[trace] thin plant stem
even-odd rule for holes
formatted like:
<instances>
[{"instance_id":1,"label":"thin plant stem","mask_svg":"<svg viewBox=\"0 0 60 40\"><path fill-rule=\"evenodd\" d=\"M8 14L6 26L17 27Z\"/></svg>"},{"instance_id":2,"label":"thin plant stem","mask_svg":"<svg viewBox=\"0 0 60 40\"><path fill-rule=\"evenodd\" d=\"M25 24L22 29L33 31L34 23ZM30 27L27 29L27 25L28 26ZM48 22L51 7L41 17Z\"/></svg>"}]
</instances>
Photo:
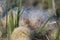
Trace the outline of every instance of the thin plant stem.
<instances>
[{"instance_id":1,"label":"thin plant stem","mask_svg":"<svg viewBox=\"0 0 60 40\"><path fill-rule=\"evenodd\" d=\"M18 7L18 11L17 14L16 25L15 23L16 26L14 27L18 27L19 25L19 21L21 13L22 4L22 0L19 0L18 5L19 3Z\"/></svg>"}]
</instances>

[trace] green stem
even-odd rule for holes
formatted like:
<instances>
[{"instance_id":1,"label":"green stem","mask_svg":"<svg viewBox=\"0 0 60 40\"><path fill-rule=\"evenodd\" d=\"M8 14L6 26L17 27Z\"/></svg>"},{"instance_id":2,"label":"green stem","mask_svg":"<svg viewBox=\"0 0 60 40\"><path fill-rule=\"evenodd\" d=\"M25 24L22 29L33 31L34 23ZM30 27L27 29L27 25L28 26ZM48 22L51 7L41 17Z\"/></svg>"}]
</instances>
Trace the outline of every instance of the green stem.
<instances>
[{"instance_id":1,"label":"green stem","mask_svg":"<svg viewBox=\"0 0 60 40\"><path fill-rule=\"evenodd\" d=\"M19 25L19 21L21 13L22 4L22 0L19 0L18 5L19 3L18 8L18 12L16 22L16 26L14 27L18 27Z\"/></svg>"}]
</instances>

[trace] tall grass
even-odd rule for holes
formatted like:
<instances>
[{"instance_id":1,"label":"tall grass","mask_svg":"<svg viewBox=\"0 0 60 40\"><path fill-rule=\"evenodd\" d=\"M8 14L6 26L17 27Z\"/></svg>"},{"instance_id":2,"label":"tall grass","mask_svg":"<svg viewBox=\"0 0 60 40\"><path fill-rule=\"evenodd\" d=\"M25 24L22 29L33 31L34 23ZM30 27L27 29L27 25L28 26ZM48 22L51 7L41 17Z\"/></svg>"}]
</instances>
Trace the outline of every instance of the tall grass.
<instances>
[{"instance_id":1,"label":"tall grass","mask_svg":"<svg viewBox=\"0 0 60 40\"><path fill-rule=\"evenodd\" d=\"M40 34L48 28L45 28L47 23L55 14L53 13L47 20L47 21L42 24L41 28L40 28L35 32L34 37L34 38L32 39L37 40L39 39L37 37L40 35L42 35ZM48 29L49 31L49 28Z\"/></svg>"},{"instance_id":2,"label":"tall grass","mask_svg":"<svg viewBox=\"0 0 60 40\"><path fill-rule=\"evenodd\" d=\"M12 10L11 11L10 16L8 21L8 0L6 0L6 21L7 33L8 40L11 40L11 34L14 29L14 20ZM17 15L16 24L15 23L16 27L19 25L19 21L21 9L21 5L22 1L21 3L22 0L19 0L18 3L19 4L18 7L18 11ZM8 22L9 20L9 24Z\"/></svg>"},{"instance_id":3,"label":"tall grass","mask_svg":"<svg viewBox=\"0 0 60 40\"><path fill-rule=\"evenodd\" d=\"M12 32L14 28L14 20L12 10L11 11L9 18L8 27L8 31L7 29L8 33L8 40L12 40L11 39L10 37Z\"/></svg>"},{"instance_id":4,"label":"tall grass","mask_svg":"<svg viewBox=\"0 0 60 40\"><path fill-rule=\"evenodd\" d=\"M9 33L8 22L7 23L8 19L8 0L6 0L6 25L7 31L6 29L7 33L8 40L10 40L10 38L9 35L10 37Z\"/></svg>"},{"instance_id":5,"label":"tall grass","mask_svg":"<svg viewBox=\"0 0 60 40\"><path fill-rule=\"evenodd\" d=\"M8 0L6 0L6 22L7 32L8 40L11 40L10 36L11 36L12 31L14 30L14 26L17 27L19 26L19 21L21 13L22 4L22 0L19 0L18 3L18 9L17 16L15 21L15 25L14 22L14 20L12 10L11 11L10 16L9 23L7 22L8 20ZM52 18L54 14L52 14L52 16L48 18L46 22L44 22L44 24L40 27L42 28L39 28L36 32L34 36L34 39L37 40L37 36L38 36L46 29L44 29L47 22ZM59 36L60 24L60 20L59 18L59 21L58 25L59 23L59 28L56 34L56 40L59 40Z\"/></svg>"},{"instance_id":6,"label":"tall grass","mask_svg":"<svg viewBox=\"0 0 60 40\"><path fill-rule=\"evenodd\" d=\"M38 29L35 34L35 39L33 40L38 40L37 36L39 36L44 30L46 24L54 15L55 14L51 14L53 15L49 18L48 19L41 27L41 28ZM56 36L55 40L59 40L60 30L60 17L58 20L58 28L56 34ZM52 0L52 4L54 12L53 13L56 13L55 2L54 4L55 0Z\"/></svg>"},{"instance_id":7,"label":"tall grass","mask_svg":"<svg viewBox=\"0 0 60 40\"><path fill-rule=\"evenodd\" d=\"M19 25L19 21L21 13L22 4L22 0L19 0L18 3L18 10L16 22L15 27L18 27Z\"/></svg>"}]
</instances>

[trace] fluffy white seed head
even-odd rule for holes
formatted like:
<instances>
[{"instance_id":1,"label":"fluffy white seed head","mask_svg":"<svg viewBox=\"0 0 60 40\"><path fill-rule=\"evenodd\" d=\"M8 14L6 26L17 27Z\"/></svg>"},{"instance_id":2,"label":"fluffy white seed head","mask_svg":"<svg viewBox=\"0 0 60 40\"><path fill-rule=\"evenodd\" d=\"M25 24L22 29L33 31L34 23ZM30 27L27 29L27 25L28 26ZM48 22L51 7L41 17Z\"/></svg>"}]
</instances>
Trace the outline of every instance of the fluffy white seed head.
<instances>
[{"instance_id":1,"label":"fluffy white seed head","mask_svg":"<svg viewBox=\"0 0 60 40\"><path fill-rule=\"evenodd\" d=\"M15 31L12 32L11 39L12 40L32 40L30 38L31 34L31 30L29 28L21 26L22 27L19 27L13 30Z\"/></svg>"}]
</instances>

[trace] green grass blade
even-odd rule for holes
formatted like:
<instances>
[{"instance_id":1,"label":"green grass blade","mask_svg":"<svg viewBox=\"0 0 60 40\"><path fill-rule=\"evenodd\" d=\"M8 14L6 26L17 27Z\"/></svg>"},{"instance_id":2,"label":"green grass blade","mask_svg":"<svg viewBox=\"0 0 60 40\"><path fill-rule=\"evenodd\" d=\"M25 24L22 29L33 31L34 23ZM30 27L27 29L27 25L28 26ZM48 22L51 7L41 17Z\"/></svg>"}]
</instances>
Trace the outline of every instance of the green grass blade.
<instances>
[{"instance_id":1,"label":"green grass blade","mask_svg":"<svg viewBox=\"0 0 60 40\"><path fill-rule=\"evenodd\" d=\"M7 34L8 40L11 40L11 28L9 24L8 25L7 30Z\"/></svg>"},{"instance_id":2,"label":"green grass blade","mask_svg":"<svg viewBox=\"0 0 60 40\"><path fill-rule=\"evenodd\" d=\"M8 0L6 0L6 4L5 2L6 6L6 25L7 31L6 29L7 33L8 40L10 40L10 38L9 36L8 38L9 32L8 28L9 30L8 25L8 21L7 23L8 19Z\"/></svg>"},{"instance_id":3,"label":"green grass blade","mask_svg":"<svg viewBox=\"0 0 60 40\"><path fill-rule=\"evenodd\" d=\"M10 36L11 38L11 34L14 29L14 20L12 11L12 9L9 17L9 21L7 29L8 27L8 40L11 40Z\"/></svg>"},{"instance_id":4,"label":"green grass blade","mask_svg":"<svg viewBox=\"0 0 60 40\"><path fill-rule=\"evenodd\" d=\"M58 28L56 34L56 39L54 40L59 40L60 30L60 17L58 20Z\"/></svg>"},{"instance_id":5,"label":"green grass blade","mask_svg":"<svg viewBox=\"0 0 60 40\"><path fill-rule=\"evenodd\" d=\"M14 29L14 20L12 10L11 11L11 12L9 20L10 25L11 29L12 32Z\"/></svg>"},{"instance_id":6,"label":"green grass blade","mask_svg":"<svg viewBox=\"0 0 60 40\"><path fill-rule=\"evenodd\" d=\"M19 25L19 21L21 13L22 4L22 0L19 0L18 5L18 10L16 22L15 27L18 27Z\"/></svg>"}]
</instances>

